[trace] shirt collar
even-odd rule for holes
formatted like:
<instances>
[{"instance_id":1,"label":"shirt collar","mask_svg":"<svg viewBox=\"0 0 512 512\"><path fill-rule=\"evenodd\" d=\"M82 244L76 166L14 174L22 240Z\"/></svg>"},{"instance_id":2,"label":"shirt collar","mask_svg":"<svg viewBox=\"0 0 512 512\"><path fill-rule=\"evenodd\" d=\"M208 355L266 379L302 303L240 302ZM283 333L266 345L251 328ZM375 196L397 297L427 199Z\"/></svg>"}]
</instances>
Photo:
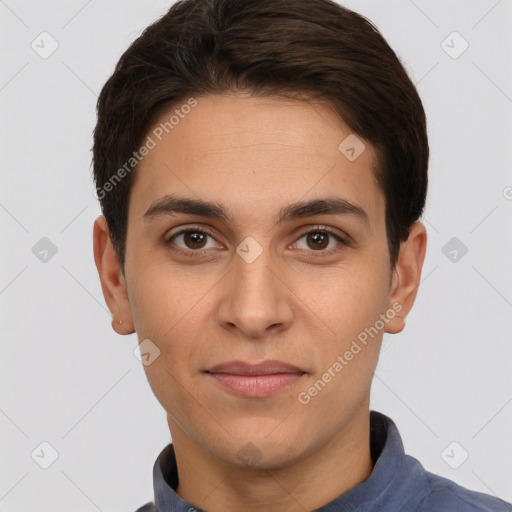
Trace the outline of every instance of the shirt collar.
<instances>
[{"instance_id":1,"label":"shirt collar","mask_svg":"<svg viewBox=\"0 0 512 512\"><path fill-rule=\"evenodd\" d=\"M376 411L370 411L370 448L374 467L370 476L365 480L331 502L318 509L317 512L329 512L362 510L369 512L397 509L406 504L411 505L425 485L426 475L424 469L416 459L405 455L403 444L395 423L388 417ZM159 455L153 467L153 475L155 498L155 512L187 512L191 510L203 510L181 499L175 491L178 486L178 476L176 460L173 445L169 443Z\"/></svg>"}]
</instances>

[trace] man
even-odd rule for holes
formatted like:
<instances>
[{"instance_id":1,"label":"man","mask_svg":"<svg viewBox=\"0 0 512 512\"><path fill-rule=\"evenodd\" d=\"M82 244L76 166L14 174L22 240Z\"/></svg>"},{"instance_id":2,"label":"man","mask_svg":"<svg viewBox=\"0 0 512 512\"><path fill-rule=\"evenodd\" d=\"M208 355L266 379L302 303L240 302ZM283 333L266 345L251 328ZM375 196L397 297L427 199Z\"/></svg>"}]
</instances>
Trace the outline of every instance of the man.
<instances>
[{"instance_id":1,"label":"man","mask_svg":"<svg viewBox=\"0 0 512 512\"><path fill-rule=\"evenodd\" d=\"M163 450L153 468L155 496L141 511L372 511L511 511L504 501L466 489L425 471L419 462L406 455L393 420L369 408L370 388L384 332L401 332L418 290L426 247L426 228L418 221L425 205L429 151L424 110L418 94L394 52L370 21L328 0L188 0L176 3L165 16L146 29L122 57L100 95L94 141L94 175L103 213L94 226L94 252L104 295L113 317L112 326L120 334L137 333L148 381L167 414L172 443Z\"/></svg>"}]
</instances>

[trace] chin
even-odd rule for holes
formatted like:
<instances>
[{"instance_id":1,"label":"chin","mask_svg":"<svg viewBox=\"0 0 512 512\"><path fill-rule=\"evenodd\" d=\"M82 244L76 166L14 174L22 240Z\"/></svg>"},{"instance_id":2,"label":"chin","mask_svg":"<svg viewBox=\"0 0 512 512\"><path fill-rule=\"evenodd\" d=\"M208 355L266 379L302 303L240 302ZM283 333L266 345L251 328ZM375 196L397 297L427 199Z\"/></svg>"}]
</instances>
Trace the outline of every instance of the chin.
<instances>
[{"instance_id":1,"label":"chin","mask_svg":"<svg viewBox=\"0 0 512 512\"><path fill-rule=\"evenodd\" d=\"M266 429L257 435L253 434L247 434L244 438L239 432L237 436L238 440L229 450L228 462L244 469L265 470L274 470L288 465L301 458L301 451L304 447L303 443L300 438L295 439L291 436L284 434L278 435L275 433L268 435Z\"/></svg>"}]
</instances>

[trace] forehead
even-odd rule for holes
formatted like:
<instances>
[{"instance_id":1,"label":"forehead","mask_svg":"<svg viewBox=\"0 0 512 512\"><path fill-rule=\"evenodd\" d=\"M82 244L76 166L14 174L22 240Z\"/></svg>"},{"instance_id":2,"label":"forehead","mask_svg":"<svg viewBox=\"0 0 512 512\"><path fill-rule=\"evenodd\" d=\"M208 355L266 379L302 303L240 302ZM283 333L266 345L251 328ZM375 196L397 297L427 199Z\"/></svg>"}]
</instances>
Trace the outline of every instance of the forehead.
<instances>
[{"instance_id":1,"label":"forehead","mask_svg":"<svg viewBox=\"0 0 512 512\"><path fill-rule=\"evenodd\" d=\"M244 93L232 94L226 93L205 96L194 99L195 104L193 108L188 107L191 100L177 103L161 114L150 130L149 135L157 139L156 143L171 139L176 144L194 142L194 151L185 153L177 151L175 156L194 158L206 153L210 154L218 154L226 150L233 152L261 151L263 147L268 151L283 152L284 148L289 148L287 156L292 152L300 156L310 155L316 157L340 151L340 137L352 136L351 140L357 143L351 130L333 109L330 103L313 100L291 99L273 96L267 97L254 97ZM366 144L366 161L370 162L374 156L373 148ZM362 145L355 148L361 151Z\"/></svg>"},{"instance_id":2,"label":"forehead","mask_svg":"<svg viewBox=\"0 0 512 512\"><path fill-rule=\"evenodd\" d=\"M165 194L177 193L206 200L224 200L234 209L247 207L247 200L251 199L252 205L267 209L279 203L295 203L300 200L312 199L334 193L354 203L364 204L369 217L383 216L384 200L373 171L376 160L374 150L367 142L356 136L331 107L325 103L287 99L278 97L252 97L242 94L223 94L195 98L195 107L182 108L189 103L175 104L158 118L147 135L154 142L154 147L138 166L133 192L135 205L139 204L141 210Z\"/></svg>"}]
</instances>

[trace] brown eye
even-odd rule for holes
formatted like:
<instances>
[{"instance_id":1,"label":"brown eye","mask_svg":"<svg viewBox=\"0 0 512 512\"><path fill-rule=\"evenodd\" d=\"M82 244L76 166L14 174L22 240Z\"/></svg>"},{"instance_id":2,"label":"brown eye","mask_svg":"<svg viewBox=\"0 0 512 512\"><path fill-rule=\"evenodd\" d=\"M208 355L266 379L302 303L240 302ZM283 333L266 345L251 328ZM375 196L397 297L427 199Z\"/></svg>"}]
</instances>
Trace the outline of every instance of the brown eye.
<instances>
[{"instance_id":1,"label":"brown eye","mask_svg":"<svg viewBox=\"0 0 512 512\"><path fill-rule=\"evenodd\" d=\"M324 249L329 245L329 235L325 233L317 232L319 233L310 233L306 235L307 244L311 248L315 250Z\"/></svg>"},{"instance_id":2,"label":"brown eye","mask_svg":"<svg viewBox=\"0 0 512 512\"><path fill-rule=\"evenodd\" d=\"M186 246L191 249L201 249L205 246L207 239L208 235L204 233L194 231L190 231L183 234L183 240Z\"/></svg>"},{"instance_id":3,"label":"brown eye","mask_svg":"<svg viewBox=\"0 0 512 512\"><path fill-rule=\"evenodd\" d=\"M210 249L217 249L218 245L213 235L204 229L190 228L188 229L184 229L170 236L165 240L165 244L174 252L189 256L199 255Z\"/></svg>"},{"instance_id":4,"label":"brown eye","mask_svg":"<svg viewBox=\"0 0 512 512\"><path fill-rule=\"evenodd\" d=\"M321 227L303 234L294 245L296 248L310 252L316 252L321 254L330 254L340 250L343 246L348 245L341 236L327 228Z\"/></svg>"}]
</instances>

